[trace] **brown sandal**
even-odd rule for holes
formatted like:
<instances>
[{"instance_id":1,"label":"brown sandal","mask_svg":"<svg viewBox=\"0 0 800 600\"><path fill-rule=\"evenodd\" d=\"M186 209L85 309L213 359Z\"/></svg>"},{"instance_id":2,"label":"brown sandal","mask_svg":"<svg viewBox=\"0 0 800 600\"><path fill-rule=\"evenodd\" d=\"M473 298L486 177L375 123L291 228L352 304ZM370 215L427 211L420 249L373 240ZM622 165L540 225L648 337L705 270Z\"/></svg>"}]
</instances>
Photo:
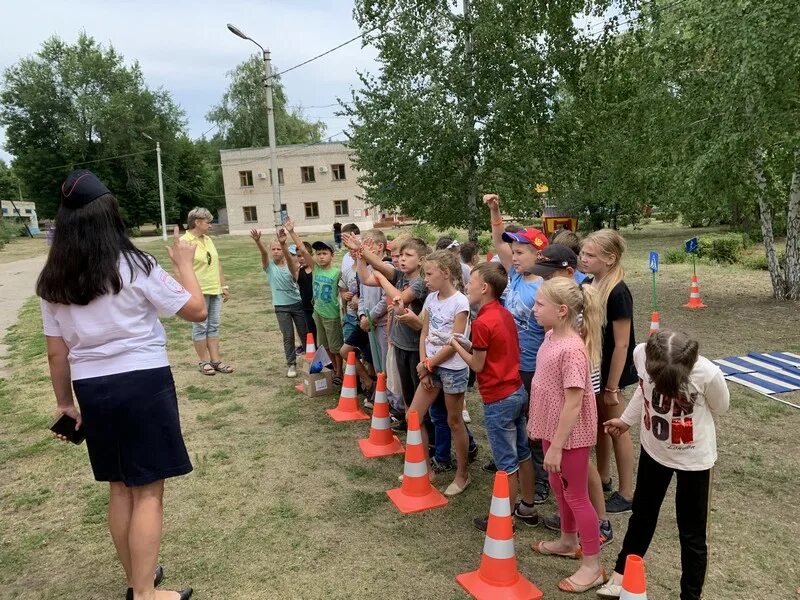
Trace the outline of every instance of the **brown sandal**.
<instances>
[{"instance_id":1,"label":"brown sandal","mask_svg":"<svg viewBox=\"0 0 800 600\"><path fill-rule=\"evenodd\" d=\"M210 362L211 367L217 372L223 373L225 374L229 374L234 372L234 368L220 361L216 362Z\"/></svg>"},{"instance_id":2,"label":"brown sandal","mask_svg":"<svg viewBox=\"0 0 800 600\"><path fill-rule=\"evenodd\" d=\"M213 366L210 362L204 361L206 362L198 362L199 367L199 371L203 374L209 376L215 376L216 372Z\"/></svg>"},{"instance_id":3,"label":"brown sandal","mask_svg":"<svg viewBox=\"0 0 800 600\"><path fill-rule=\"evenodd\" d=\"M550 555L563 557L575 560L581 559L583 555L580 545L576 550L569 552L561 553L550 550L545 546L546 542L544 541L530 543L533 551L539 554L548 556Z\"/></svg>"}]
</instances>

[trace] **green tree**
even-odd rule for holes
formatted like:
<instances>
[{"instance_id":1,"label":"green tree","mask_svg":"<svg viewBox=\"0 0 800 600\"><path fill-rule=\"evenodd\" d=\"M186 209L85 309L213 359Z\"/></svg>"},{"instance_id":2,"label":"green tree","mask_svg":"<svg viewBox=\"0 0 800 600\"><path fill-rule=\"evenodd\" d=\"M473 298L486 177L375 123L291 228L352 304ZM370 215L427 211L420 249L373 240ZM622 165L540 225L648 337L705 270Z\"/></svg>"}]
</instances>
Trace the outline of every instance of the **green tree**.
<instances>
[{"instance_id":1,"label":"green tree","mask_svg":"<svg viewBox=\"0 0 800 600\"><path fill-rule=\"evenodd\" d=\"M266 98L264 88L264 68L262 58L258 55L253 55L228 73L230 83L219 104L213 106L206 116L207 120L217 126L222 148L234 148L264 146L268 145ZM305 119L299 110L289 110L287 97L283 86L278 78L273 78L273 102L276 143L279 145L313 143L321 141L326 126L320 121L311 122Z\"/></svg>"},{"instance_id":2,"label":"green tree","mask_svg":"<svg viewBox=\"0 0 800 600\"><path fill-rule=\"evenodd\" d=\"M12 171L3 160L0 160L0 200L18 199L18 188L16 179Z\"/></svg>"},{"instance_id":3,"label":"green tree","mask_svg":"<svg viewBox=\"0 0 800 600\"><path fill-rule=\"evenodd\" d=\"M84 165L96 172L116 195L126 218L131 225L158 220L159 202L154 144L140 135L143 131L162 142L165 172L174 179L175 138L184 128L184 114L166 91L147 88L137 62L127 66L123 57L111 47L105 48L84 33L73 45L54 37L46 40L35 55L25 58L6 70L0 95L0 123L6 126L6 148L14 157L14 171L31 199L37 202L40 215L52 218L59 203L59 187L66 174L73 168ZM167 193L167 204L172 212L173 196Z\"/></svg>"},{"instance_id":4,"label":"green tree","mask_svg":"<svg viewBox=\"0 0 800 600\"><path fill-rule=\"evenodd\" d=\"M379 75L360 73L361 89L353 94L353 102L343 108L353 121L351 146L368 202L386 209L397 210L441 227L466 226L473 241L479 228L488 224L486 211L477 206L478 189L499 191L503 195L504 211L528 219L541 205L534 186L544 181L545 131L551 119L552 105L560 72L573 70L578 57L573 16L593 3L578 1L552 3L512 0L472 0L464 3L463 13L455 14L449 0L363 0L356 3L355 16L363 31L379 30L364 37L378 49Z\"/></svg>"}]
</instances>

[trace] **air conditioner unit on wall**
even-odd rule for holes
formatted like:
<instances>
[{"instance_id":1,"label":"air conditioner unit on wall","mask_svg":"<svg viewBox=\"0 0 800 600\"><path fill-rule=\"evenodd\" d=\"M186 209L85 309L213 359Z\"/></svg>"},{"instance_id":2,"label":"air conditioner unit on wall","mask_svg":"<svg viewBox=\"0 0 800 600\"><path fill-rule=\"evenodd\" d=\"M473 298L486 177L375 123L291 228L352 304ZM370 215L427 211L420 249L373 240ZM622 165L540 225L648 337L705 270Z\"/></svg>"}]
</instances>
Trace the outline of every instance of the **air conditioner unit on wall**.
<instances>
[{"instance_id":1,"label":"air conditioner unit on wall","mask_svg":"<svg viewBox=\"0 0 800 600\"><path fill-rule=\"evenodd\" d=\"M266 180L267 178L267 174L262 172L261 172L256 176L261 180Z\"/></svg>"},{"instance_id":2,"label":"air conditioner unit on wall","mask_svg":"<svg viewBox=\"0 0 800 600\"><path fill-rule=\"evenodd\" d=\"M326 166L320 166L319 168L319 172L322 173L327 173L328 171L328 167Z\"/></svg>"}]
</instances>

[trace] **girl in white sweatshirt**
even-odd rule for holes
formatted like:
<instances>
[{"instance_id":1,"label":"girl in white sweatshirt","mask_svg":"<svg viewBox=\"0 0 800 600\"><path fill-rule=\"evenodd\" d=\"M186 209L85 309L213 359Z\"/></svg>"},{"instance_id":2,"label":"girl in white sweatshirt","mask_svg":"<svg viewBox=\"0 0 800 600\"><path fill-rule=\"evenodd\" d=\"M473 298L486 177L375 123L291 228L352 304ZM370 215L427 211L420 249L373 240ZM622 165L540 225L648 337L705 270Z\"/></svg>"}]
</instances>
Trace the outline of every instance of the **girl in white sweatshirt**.
<instances>
[{"instance_id":1,"label":"girl in white sweatshirt","mask_svg":"<svg viewBox=\"0 0 800 600\"><path fill-rule=\"evenodd\" d=\"M676 509L681 551L680 600L699 600L705 579L707 560L706 532L709 510L711 471L717 457L714 416L726 412L729 406L729 391L720 369L709 360L699 355L697 342L683 333L665 330L653 334L646 344L639 344L634 351L634 363L639 376L638 388L621 417L604 422L605 430L613 436L622 434L637 422L641 423L641 451L632 511L622 549L618 556L612 579L596 593L602 598L619 598L621 591L622 575L628 554L644 556L654 535L661 506L674 473L677 477Z\"/></svg>"}]
</instances>

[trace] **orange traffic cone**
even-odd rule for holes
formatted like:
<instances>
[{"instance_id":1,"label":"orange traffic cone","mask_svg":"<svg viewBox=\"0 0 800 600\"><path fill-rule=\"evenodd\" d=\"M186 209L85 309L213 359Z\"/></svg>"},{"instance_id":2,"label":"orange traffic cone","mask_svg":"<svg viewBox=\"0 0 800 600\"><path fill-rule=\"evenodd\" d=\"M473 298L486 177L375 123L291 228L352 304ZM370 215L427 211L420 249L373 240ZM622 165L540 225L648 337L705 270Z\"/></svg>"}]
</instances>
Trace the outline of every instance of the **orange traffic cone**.
<instances>
[{"instance_id":1,"label":"orange traffic cone","mask_svg":"<svg viewBox=\"0 0 800 600\"><path fill-rule=\"evenodd\" d=\"M498 471L495 478L488 523L479 570L457 575L456 580L470 595L479 600L493 600L499 598L511 600L540 600L543 594L535 585L523 577L518 571L515 556L512 519L509 500L508 476L506 472Z\"/></svg>"},{"instance_id":2,"label":"orange traffic cone","mask_svg":"<svg viewBox=\"0 0 800 600\"><path fill-rule=\"evenodd\" d=\"M699 290L698 279L696 275L692 275L691 282L690 293L690 297L688 303L684 305L684 308L695 309L708 308L701 300Z\"/></svg>"},{"instance_id":3,"label":"orange traffic cone","mask_svg":"<svg viewBox=\"0 0 800 600\"><path fill-rule=\"evenodd\" d=\"M404 470L401 487L386 491L389 498L402 513L407 514L445 506L449 501L437 490L431 484L428 472L428 464L424 453L418 413L413 409L407 415L408 430L407 432Z\"/></svg>"},{"instance_id":4,"label":"orange traffic cone","mask_svg":"<svg viewBox=\"0 0 800 600\"><path fill-rule=\"evenodd\" d=\"M623 577L622 590L618 600L647 600L645 571L643 558L632 554L627 556Z\"/></svg>"},{"instance_id":5,"label":"orange traffic cone","mask_svg":"<svg viewBox=\"0 0 800 600\"><path fill-rule=\"evenodd\" d=\"M337 408L325 410L334 421L341 422L360 420L369 420L369 416L360 410L358 403L355 359L355 352L349 352L339 402Z\"/></svg>"},{"instance_id":6,"label":"orange traffic cone","mask_svg":"<svg viewBox=\"0 0 800 600\"><path fill-rule=\"evenodd\" d=\"M403 447L398 438L392 432L390 425L390 414L386 389L386 373L379 373L378 378L369 437L358 441L362 454L367 458L372 458L386 456L404 452Z\"/></svg>"},{"instance_id":7,"label":"orange traffic cone","mask_svg":"<svg viewBox=\"0 0 800 600\"><path fill-rule=\"evenodd\" d=\"M650 325L649 336L659 331L660 327L660 313L654 310L651 314L651 321Z\"/></svg>"},{"instance_id":8,"label":"orange traffic cone","mask_svg":"<svg viewBox=\"0 0 800 600\"><path fill-rule=\"evenodd\" d=\"M314 337L312 333L307 333L306 344L305 362L310 365L313 359L316 350L314 341Z\"/></svg>"}]
</instances>

